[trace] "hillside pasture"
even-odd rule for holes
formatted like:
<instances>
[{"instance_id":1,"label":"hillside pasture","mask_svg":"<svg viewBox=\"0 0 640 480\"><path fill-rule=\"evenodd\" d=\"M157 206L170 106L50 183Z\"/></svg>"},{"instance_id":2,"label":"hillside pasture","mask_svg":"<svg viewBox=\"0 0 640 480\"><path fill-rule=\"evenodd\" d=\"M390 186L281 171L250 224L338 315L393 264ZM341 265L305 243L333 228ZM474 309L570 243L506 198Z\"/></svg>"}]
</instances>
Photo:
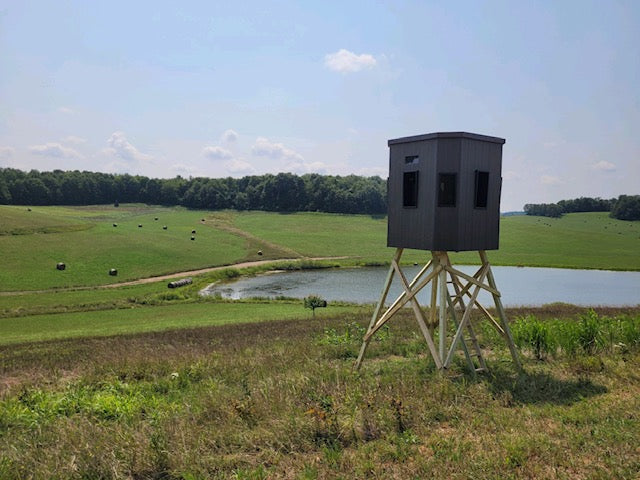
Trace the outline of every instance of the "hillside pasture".
<instances>
[{"instance_id":1,"label":"hillside pasture","mask_svg":"<svg viewBox=\"0 0 640 480\"><path fill-rule=\"evenodd\" d=\"M194 269L234 263L248 258L245 240L232 234L209 227L202 221L204 212L139 206L121 206L117 208L32 207L32 212L22 209L24 216L33 216L38 222L31 222L31 234L15 235L0 235L0 251L2 251L3 267L0 271L0 291L45 289L100 285ZM15 226L15 209L11 207L0 207L0 216L4 219L8 210ZM58 228L54 233L38 233L52 224ZM56 271L56 262L65 262L65 271ZM118 276L108 276L110 268L118 269ZM191 231L196 230L195 240L191 240Z\"/></svg>"},{"instance_id":2,"label":"hillside pasture","mask_svg":"<svg viewBox=\"0 0 640 480\"><path fill-rule=\"evenodd\" d=\"M489 259L494 265L621 270L640 270L640 222L622 221L610 218L606 212L568 214L559 219L529 216L511 216L501 218L500 250L489 251ZM360 263L389 263L395 249L386 247L387 219L363 215L343 215L312 213L283 214L263 212L237 212L232 216L235 226L258 237L294 250L308 256L330 256L346 255ZM430 253L407 249L403 256L403 263L424 263ZM477 252L465 252L452 254L452 261L464 264L479 264Z\"/></svg>"},{"instance_id":3,"label":"hillside pasture","mask_svg":"<svg viewBox=\"0 0 640 480\"><path fill-rule=\"evenodd\" d=\"M363 215L346 215L317 213L211 212L138 205L122 205L118 208L111 206L66 207L11 207L0 206L2 233L0 237L3 265L0 271L0 291L38 290L111 284L136 279L251 260L305 257L345 257L335 261L342 265L388 264L394 251L386 246L386 218ZM592 268L616 270L640 270L640 223L610 219L606 213L580 213L566 215L559 219L525 216L504 217L501 222L501 245L499 250L488 252L493 265L542 266L564 268ZM406 250L403 263L426 263L429 252ZM452 254L452 261L463 264L478 264L476 252ZM67 268L60 272L55 269L56 262L64 262ZM110 268L118 269L118 276L107 275Z\"/></svg>"}]
</instances>

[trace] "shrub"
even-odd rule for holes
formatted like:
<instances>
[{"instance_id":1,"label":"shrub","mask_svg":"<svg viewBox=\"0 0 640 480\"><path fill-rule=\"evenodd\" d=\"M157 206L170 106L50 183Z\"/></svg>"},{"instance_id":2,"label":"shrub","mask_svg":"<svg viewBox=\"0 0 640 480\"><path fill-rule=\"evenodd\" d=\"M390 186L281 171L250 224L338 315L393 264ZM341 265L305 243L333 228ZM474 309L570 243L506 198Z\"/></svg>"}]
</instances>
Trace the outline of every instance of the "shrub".
<instances>
[{"instance_id":1,"label":"shrub","mask_svg":"<svg viewBox=\"0 0 640 480\"><path fill-rule=\"evenodd\" d=\"M308 308L312 309L313 315L315 318L315 309L318 308L323 307L323 308L327 306L327 301L316 295L311 295L304 298L304 308Z\"/></svg>"},{"instance_id":2,"label":"shrub","mask_svg":"<svg viewBox=\"0 0 640 480\"><path fill-rule=\"evenodd\" d=\"M603 337L601 331L601 325L600 318L596 312L591 308L587 313L580 315L580 321L577 326L577 336L579 344L585 353L590 354L594 354L603 343Z\"/></svg>"},{"instance_id":3,"label":"shrub","mask_svg":"<svg viewBox=\"0 0 640 480\"><path fill-rule=\"evenodd\" d=\"M555 343L547 324L542 322L532 315L516 320L513 330L514 341L518 347L531 350L538 360L542 360L550 353L554 353L555 349Z\"/></svg>"}]
</instances>

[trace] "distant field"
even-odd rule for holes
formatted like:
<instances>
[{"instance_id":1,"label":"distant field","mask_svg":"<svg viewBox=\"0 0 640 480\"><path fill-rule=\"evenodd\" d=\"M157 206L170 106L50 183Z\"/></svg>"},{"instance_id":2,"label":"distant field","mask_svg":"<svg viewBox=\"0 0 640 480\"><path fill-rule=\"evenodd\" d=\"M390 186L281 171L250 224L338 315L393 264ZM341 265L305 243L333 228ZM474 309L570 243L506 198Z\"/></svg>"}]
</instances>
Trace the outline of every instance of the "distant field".
<instances>
[{"instance_id":1,"label":"distant field","mask_svg":"<svg viewBox=\"0 0 640 480\"><path fill-rule=\"evenodd\" d=\"M386 246L386 219L362 215L345 215L314 213L281 214L266 212L208 212L138 205L123 205L118 208L111 206L65 207L18 207L0 206L0 249L4 266L0 271L0 291L33 290L81 286L93 286L212 266L227 265L241 261L274 258L346 256L341 264L389 263L393 250ZM568 214L560 219L523 216L505 217L501 223L501 249L488 254L495 265L518 265L625 270L640 270L640 222L627 222L611 219L604 213ZM425 262L429 252L407 250L403 262ZM461 263L478 263L477 254L468 252L454 255L454 261ZM67 264L66 271L56 271L55 264L61 261ZM110 268L119 269L117 278L107 275ZM191 240L191 230L196 230L195 240Z\"/></svg>"},{"instance_id":2,"label":"distant field","mask_svg":"<svg viewBox=\"0 0 640 480\"><path fill-rule=\"evenodd\" d=\"M29 290L114 283L126 280L236 262L247 258L246 241L239 237L211 227L202 222L203 212L129 205L116 207L33 207L29 213L26 208L0 207L0 223L4 232L24 232L27 228L32 233L0 235L3 267L0 271L0 291L15 290ZM65 262L66 270L56 271L56 262ZM107 274L112 267L118 269L118 277L112 277ZM55 233L42 233L47 229L55 229ZM192 230L196 230L195 240L191 240Z\"/></svg>"},{"instance_id":3,"label":"distant field","mask_svg":"<svg viewBox=\"0 0 640 480\"><path fill-rule=\"evenodd\" d=\"M502 218L501 225L500 250L489 252L490 261L495 264L567 268L589 268L613 270L640 270L640 222L622 221L610 218L607 213L592 212L568 214L559 219L529 216L515 216ZM473 254L465 253L458 256L462 263L476 258Z\"/></svg>"},{"instance_id":4,"label":"distant field","mask_svg":"<svg viewBox=\"0 0 640 480\"><path fill-rule=\"evenodd\" d=\"M488 252L490 261L497 265L519 265L567 268L588 268L622 270L640 270L640 222L629 222L612 219L605 213L582 213L567 215L560 219L525 216L504 217L501 221L500 250ZM262 212L240 212L235 215L234 220L236 226L266 240L291 248L305 255L315 256L328 255L346 255L358 257L364 262L389 262L394 249L386 248L386 218L373 218L368 216L338 215L311 213L282 214ZM423 261L430 254L421 251L407 250L402 258L406 262ZM463 263L479 263L477 252L467 252L453 255L454 260Z\"/></svg>"}]
</instances>

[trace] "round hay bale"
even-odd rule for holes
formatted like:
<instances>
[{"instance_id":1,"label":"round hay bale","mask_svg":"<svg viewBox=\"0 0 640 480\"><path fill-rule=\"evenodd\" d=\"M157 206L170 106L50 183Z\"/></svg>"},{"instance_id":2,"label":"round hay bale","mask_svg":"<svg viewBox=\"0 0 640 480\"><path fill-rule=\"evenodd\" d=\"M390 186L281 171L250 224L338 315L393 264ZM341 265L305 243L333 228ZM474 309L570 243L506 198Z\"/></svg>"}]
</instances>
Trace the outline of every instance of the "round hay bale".
<instances>
[{"instance_id":1,"label":"round hay bale","mask_svg":"<svg viewBox=\"0 0 640 480\"><path fill-rule=\"evenodd\" d=\"M118 272L117 269L113 268L112 267L109 271L109 275L112 276L117 276Z\"/></svg>"},{"instance_id":2,"label":"round hay bale","mask_svg":"<svg viewBox=\"0 0 640 480\"><path fill-rule=\"evenodd\" d=\"M158 219L158 217L155 217L154 220L157 221Z\"/></svg>"},{"instance_id":3,"label":"round hay bale","mask_svg":"<svg viewBox=\"0 0 640 480\"><path fill-rule=\"evenodd\" d=\"M113 227L117 227L119 225L117 223L113 223Z\"/></svg>"},{"instance_id":4,"label":"round hay bale","mask_svg":"<svg viewBox=\"0 0 640 480\"><path fill-rule=\"evenodd\" d=\"M256 253L260 256L264 255L263 254L262 250L260 250Z\"/></svg>"},{"instance_id":5,"label":"round hay bale","mask_svg":"<svg viewBox=\"0 0 640 480\"><path fill-rule=\"evenodd\" d=\"M142 224L140 224L139 223L138 228L142 228Z\"/></svg>"},{"instance_id":6,"label":"round hay bale","mask_svg":"<svg viewBox=\"0 0 640 480\"><path fill-rule=\"evenodd\" d=\"M66 264L62 262L58 262L56 265L56 269L61 271L66 269Z\"/></svg>"},{"instance_id":7,"label":"round hay bale","mask_svg":"<svg viewBox=\"0 0 640 480\"><path fill-rule=\"evenodd\" d=\"M192 234L196 234L196 230L195 229L191 231Z\"/></svg>"},{"instance_id":8,"label":"round hay bale","mask_svg":"<svg viewBox=\"0 0 640 480\"><path fill-rule=\"evenodd\" d=\"M169 228L165 225L161 228L163 228L163 230L167 230Z\"/></svg>"},{"instance_id":9,"label":"round hay bale","mask_svg":"<svg viewBox=\"0 0 640 480\"><path fill-rule=\"evenodd\" d=\"M27 211L30 212L33 210L31 208L27 208Z\"/></svg>"},{"instance_id":10,"label":"round hay bale","mask_svg":"<svg viewBox=\"0 0 640 480\"><path fill-rule=\"evenodd\" d=\"M191 240L194 241L195 240L195 236L191 236Z\"/></svg>"},{"instance_id":11,"label":"round hay bale","mask_svg":"<svg viewBox=\"0 0 640 480\"><path fill-rule=\"evenodd\" d=\"M192 283L192 279L193 278L189 277L184 279L169 282L167 286L172 289L191 284Z\"/></svg>"},{"instance_id":12,"label":"round hay bale","mask_svg":"<svg viewBox=\"0 0 640 480\"><path fill-rule=\"evenodd\" d=\"M201 222L205 222L205 219L203 218L202 217Z\"/></svg>"}]
</instances>

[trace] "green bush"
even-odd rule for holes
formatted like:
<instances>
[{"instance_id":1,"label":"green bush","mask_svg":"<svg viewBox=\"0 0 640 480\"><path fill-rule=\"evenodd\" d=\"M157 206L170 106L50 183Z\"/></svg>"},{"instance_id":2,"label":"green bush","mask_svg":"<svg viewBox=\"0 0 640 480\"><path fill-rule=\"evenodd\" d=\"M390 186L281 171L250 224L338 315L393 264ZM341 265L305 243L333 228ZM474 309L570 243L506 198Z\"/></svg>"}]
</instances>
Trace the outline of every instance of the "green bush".
<instances>
[{"instance_id":1,"label":"green bush","mask_svg":"<svg viewBox=\"0 0 640 480\"><path fill-rule=\"evenodd\" d=\"M577 334L579 344L585 353L590 354L594 354L603 344L603 336L601 330L601 320L597 313L592 308L586 313L580 315L580 322L578 323Z\"/></svg>"},{"instance_id":2,"label":"green bush","mask_svg":"<svg viewBox=\"0 0 640 480\"><path fill-rule=\"evenodd\" d=\"M548 324L537 319L536 317L530 315L526 317L518 319L514 325L513 330L514 341L519 348L530 350L538 360L542 360L550 353L555 353L555 342L553 336L550 332Z\"/></svg>"},{"instance_id":3,"label":"green bush","mask_svg":"<svg viewBox=\"0 0 640 480\"><path fill-rule=\"evenodd\" d=\"M315 316L315 308L322 308L327 307L327 302L319 296L315 295L311 295L304 298L303 303L304 301L304 308L308 308L312 310L314 318Z\"/></svg>"}]
</instances>

